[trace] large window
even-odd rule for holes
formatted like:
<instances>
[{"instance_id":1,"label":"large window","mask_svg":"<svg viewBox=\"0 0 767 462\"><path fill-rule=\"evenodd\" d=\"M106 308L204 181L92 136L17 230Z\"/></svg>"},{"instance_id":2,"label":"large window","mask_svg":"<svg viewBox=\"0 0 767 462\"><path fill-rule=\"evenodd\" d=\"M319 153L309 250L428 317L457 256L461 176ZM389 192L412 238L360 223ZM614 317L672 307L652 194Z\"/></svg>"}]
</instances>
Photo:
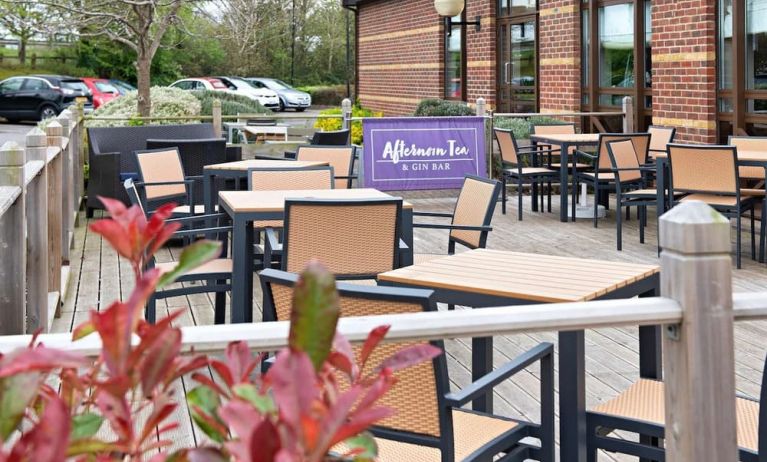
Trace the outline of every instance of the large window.
<instances>
[{"instance_id":1,"label":"large window","mask_svg":"<svg viewBox=\"0 0 767 462\"><path fill-rule=\"evenodd\" d=\"M623 100L627 95L634 99L636 126L642 130L651 120L652 95L652 85L651 50L652 46L651 9L652 5L650 0L593 0L582 4L582 34L581 38L582 50L583 106L586 111L614 110L621 106Z\"/></svg>"},{"instance_id":2,"label":"large window","mask_svg":"<svg viewBox=\"0 0 767 462\"><path fill-rule=\"evenodd\" d=\"M723 142L728 135L736 134L767 135L767 0L719 0L718 9L718 67L717 72L718 94L718 105L720 125L720 137Z\"/></svg>"},{"instance_id":3,"label":"large window","mask_svg":"<svg viewBox=\"0 0 767 462\"><path fill-rule=\"evenodd\" d=\"M452 25L449 31L446 31L445 46L445 99L465 100L465 38L464 27L460 25ZM461 14L453 18L453 22L460 22L463 20Z\"/></svg>"},{"instance_id":4,"label":"large window","mask_svg":"<svg viewBox=\"0 0 767 462\"><path fill-rule=\"evenodd\" d=\"M537 108L537 16L536 12L537 4L536 0L498 0L498 8L499 14L496 20L497 38L498 81L497 86L497 104L499 112L510 112L514 113L535 112Z\"/></svg>"}]
</instances>

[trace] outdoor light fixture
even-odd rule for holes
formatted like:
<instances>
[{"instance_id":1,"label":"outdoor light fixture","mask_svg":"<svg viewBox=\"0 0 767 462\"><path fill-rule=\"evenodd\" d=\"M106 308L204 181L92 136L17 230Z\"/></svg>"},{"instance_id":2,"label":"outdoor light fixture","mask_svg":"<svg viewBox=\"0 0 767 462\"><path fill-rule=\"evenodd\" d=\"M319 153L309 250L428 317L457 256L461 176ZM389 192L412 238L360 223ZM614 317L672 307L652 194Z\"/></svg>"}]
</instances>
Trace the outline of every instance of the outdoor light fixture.
<instances>
[{"instance_id":1,"label":"outdoor light fixture","mask_svg":"<svg viewBox=\"0 0 767 462\"><path fill-rule=\"evenodd\" d=\"M444 17L445 25L448 35L451 35L452 31L452 26L460 25L463 26L474 25L477 31L481 31L480 15L475 16L475 21L466 22L468 21L454 22L452 18L462 13L465 6L465 0L434 0L434 5L435 9L439 15Z\"/></svg>"}]
</instances>

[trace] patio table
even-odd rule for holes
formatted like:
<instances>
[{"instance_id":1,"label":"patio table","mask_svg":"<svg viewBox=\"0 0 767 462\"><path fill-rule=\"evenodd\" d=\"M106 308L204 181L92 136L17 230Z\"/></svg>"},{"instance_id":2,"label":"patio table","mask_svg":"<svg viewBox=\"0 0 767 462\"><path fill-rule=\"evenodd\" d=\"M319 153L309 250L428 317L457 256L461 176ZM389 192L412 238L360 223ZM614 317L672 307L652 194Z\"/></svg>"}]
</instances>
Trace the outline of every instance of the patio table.
<instances>
[{"instance_id":1,"label":"patio table","mask_svg":"<svg viewBox=\"0 0 767 462\"><path fill-rule=\"evenodd\" d=\"M568 163L569 151L571 147L598 146L599 140L599 134L541 134L537 135L531 134L529 139L534 147L540 143L542 144L555 145L560 147L560 221L564 222L568 222L568 190L567 186L568 182ZM573 180L573 196L577 197L576 185ZM533 205L533 211L537 210L536 200L534 196ZM573 178L575 175L575 157L573 157ZM573 217L575 212L573 208Z\"/></svg>"},{"instance_id":2,"label":"patio table","mask_svg":"<svg viewBox=\"0 0 767 462\"><path fill-rule=\"evenodd\" d=\"M360 188L354 189L260 191L223 191L219 193L219 208L230 216L233 224L232 248L233 268L231 295L231 323L252 322L253 278L253 264L254 256L252 224L255 221L278 220L283 218L286 199L367 199L392 198L389 194L373 189ZM408 249L400 254L400 265L412 265L413 233L413 205L403 200L401 224L401 237Z\"/></svg>"},{"instance_id":3,"label":"patio table","mask_svg":"<svg viewBox=\"0 0 767 462\"><path fill-rule=\"evenodd\" d=\"M476 249L380 274L378 280L380 284L431 289L435 291L434 298L439 302L478 308L484 307L518 305L656 296L659 292L660 266L605 261L483 249ZM561 460L585 462L585 350L584 331L559 332L559 391ZM657 326L639 327L640 357L640 373L642 377L659 379L661 374L660 334ZM493 338L473 338L472 343L472 379L476 380L492 370ZM473 408L480 411L492 411L492 391L474 401Z\"/></svg>"},{"instance_id":4,"label":"patio table","mask_svg":"<svg viewBox=\"0 0 767 462\"><path fill-rule=\"evenodd\" d=\"M288 127L283 125L279 125L275 126L247 126L243 128L244 131L249 133L255 136L257 141L259 136L263 136L265 139L271 136L275 136L281 138L280 142L281 141L288 141Z\"/></svg>"},{"instance_id":5,"label":"patio table","mask_svg":"<svg viewBox=\"0 0 767 462\"><path fill-rule=\"evenodd\" d=\"M213 186L216 177L233 179L240 181L247 178L248 169L255 168L275 168L298 169L322 166L328 166L329 162L319 161L270 160L254 159L240 161L208 165L203 168L203 193L205 209L206 214L214 213L215 197Z\"/></svg>"}]
</instances>

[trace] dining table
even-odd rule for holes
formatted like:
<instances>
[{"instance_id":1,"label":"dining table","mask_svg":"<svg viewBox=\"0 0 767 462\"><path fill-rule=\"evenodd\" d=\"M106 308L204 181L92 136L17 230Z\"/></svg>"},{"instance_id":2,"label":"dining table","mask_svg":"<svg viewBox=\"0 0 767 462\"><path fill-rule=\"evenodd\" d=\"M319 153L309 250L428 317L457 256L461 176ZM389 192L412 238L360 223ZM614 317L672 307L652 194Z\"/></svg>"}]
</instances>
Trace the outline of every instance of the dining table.
<instances>
[{"instance_id":1,"label":"dining table","mask_svg":"<svg viewBox=\"0 0 767 462\"><path fill-rule=\"evenodd\" d=\"M253 299L253 278L254 244L253 221L283 220L286 199L377 199L394 197L384 192L368 188L349 189L237 191L219 191L219 209L230 217L232 224L232 250L233 268L231 292L231 323L252 323ZM399 261L402 266L411 265L413 260L413 204L403 200L400 236L406 247L401 250Z\"/></svg>"},{"instance_id":2,"label":"dining table","mask_svg":"<svg viewBox=\"0 0 767 462\"><path fill-rule=\"evenodd\" d=\"M485 249L477 249L442 257L379 274L378 285L392 285L432 290L435 302L478 308L501 306L525 305L658 296L661 270L658 265L629 263ZM559 369L559 403L561 459L568 461L585 461L586 449L585 332L581 330L558 333ZM639 330L639 370L643 378L661 379L661 339L659 326L641 326ZM477 380L493 370L493 338L472 338L472 379ZM491 412L493 405L492 391L472 401L473 409L483 412Z\"/></svg>"},{"instance_id":3,"label":"dining table","mask_svg":"<svg viewBox=\"0 0 767 462\"><path fill-rule=\"evenodd\" d=\"M599 134L581 134L530 134L530 141L532 146L536 148L539 144L543 145L558 146L560 150L560 222L568 222L568 179L570 164L570 152L571 148L588 147L597 147L599 143ZM576 160L575 156L572 156L572 173L573 177L572 190L573 197L577 197L576 185L574 180ZM533 211L537 211L537 201L534 199L537 193L537 189L534 184L533 201ZM575 203L573 200L573 220L575 213Z\"/></svg>"}]
</instances>

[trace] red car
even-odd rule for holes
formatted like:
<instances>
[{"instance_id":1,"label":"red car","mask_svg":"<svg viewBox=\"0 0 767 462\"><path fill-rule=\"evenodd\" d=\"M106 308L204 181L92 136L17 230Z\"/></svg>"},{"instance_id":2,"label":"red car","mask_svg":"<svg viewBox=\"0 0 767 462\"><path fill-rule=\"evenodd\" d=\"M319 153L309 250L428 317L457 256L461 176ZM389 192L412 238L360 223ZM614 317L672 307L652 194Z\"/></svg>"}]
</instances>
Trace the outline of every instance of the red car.
<instances>
[{"instance_id":1,"label":"red car","mask_svg":"<svg viewBox=\"0 0 767 462\"><path fill-rule=\"evenodd\" d=\"M102 105L120 96L119 90L106 79L96 78L82 78L82 79L93 94L93 104L95 109L99 108Z\"/></svg>"}]
</instances>

